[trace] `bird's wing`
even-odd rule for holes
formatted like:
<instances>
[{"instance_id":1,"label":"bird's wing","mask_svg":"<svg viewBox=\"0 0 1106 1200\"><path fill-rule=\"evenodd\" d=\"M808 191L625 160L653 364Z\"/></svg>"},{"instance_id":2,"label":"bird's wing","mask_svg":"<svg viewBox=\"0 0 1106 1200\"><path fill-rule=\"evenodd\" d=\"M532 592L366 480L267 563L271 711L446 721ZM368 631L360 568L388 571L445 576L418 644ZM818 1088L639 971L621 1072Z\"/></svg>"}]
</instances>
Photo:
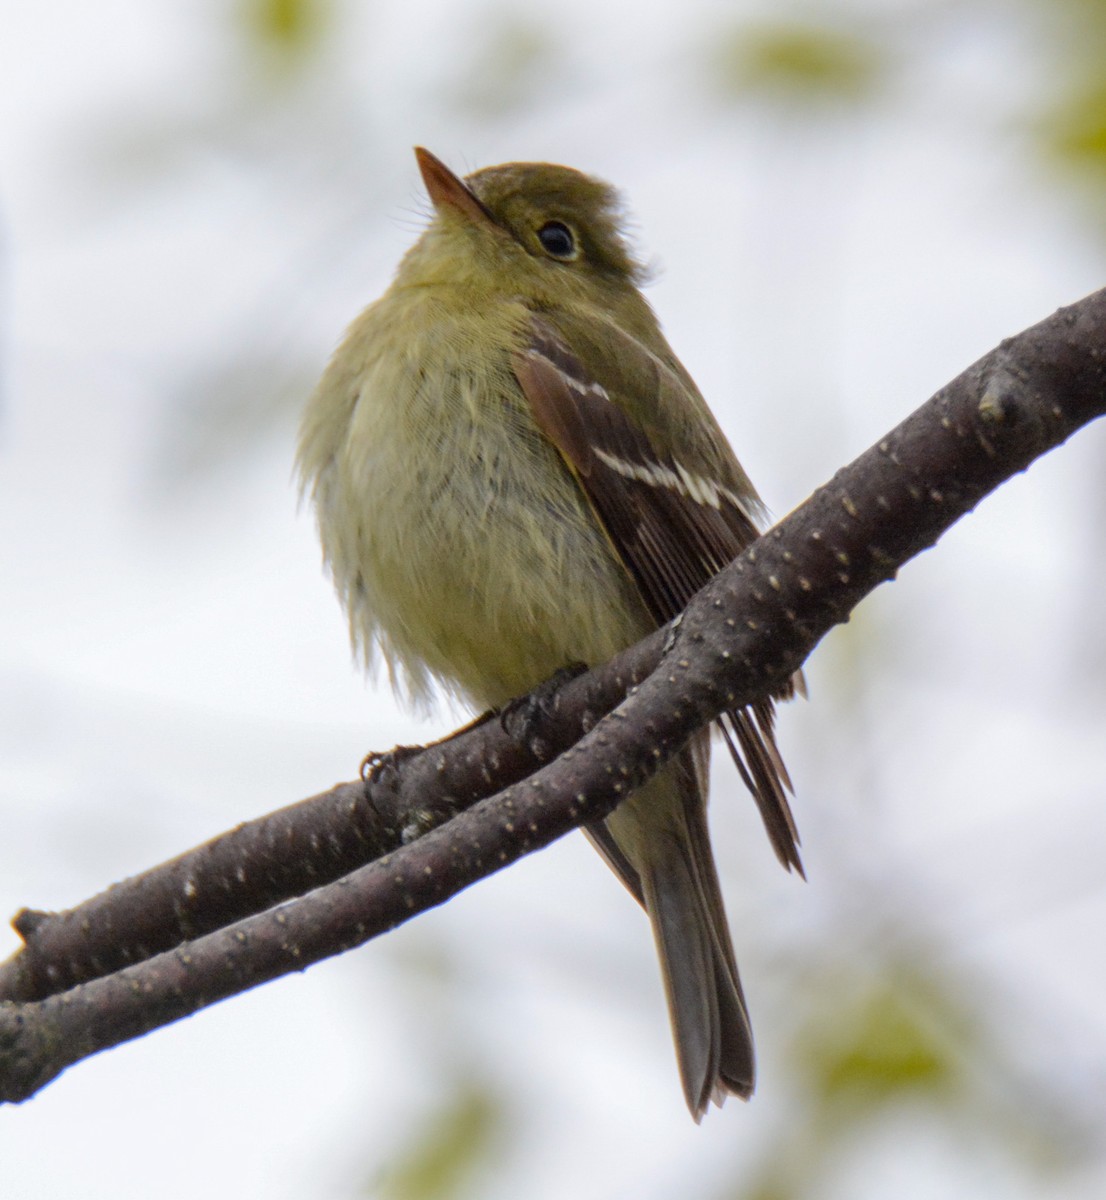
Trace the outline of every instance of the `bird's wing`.
<instances>
[{"instance_id":1,"label":"bird's wing","mask_svg":"<svg viewBox=\"0 0 1106 1200\"><path fill-rule=\"evenodd\" d=\"M679 616L693 595L758 536L759 502L720 434L711 443L716 463L706 462L700 448L689 445L681 462L682 449L662 441L629 416L614 389L603 385L587 367L553 319L533 315L526 344L513 355L513 368L539 428L558 450L577 479L658 625ZM790 782L774 741L772 701L725 713L718 723L740 773L756 801L775 852L785 866L802 872L796 828L787 798ZM621 366L614 381L634 380L634 387L649 389L635 409L663 414L676 406L665 402L665 389L687 390L686 381L644 345L609 322L603 334ZM604 846L609 859L618 851Z\"/></svg>"}]
</instances>

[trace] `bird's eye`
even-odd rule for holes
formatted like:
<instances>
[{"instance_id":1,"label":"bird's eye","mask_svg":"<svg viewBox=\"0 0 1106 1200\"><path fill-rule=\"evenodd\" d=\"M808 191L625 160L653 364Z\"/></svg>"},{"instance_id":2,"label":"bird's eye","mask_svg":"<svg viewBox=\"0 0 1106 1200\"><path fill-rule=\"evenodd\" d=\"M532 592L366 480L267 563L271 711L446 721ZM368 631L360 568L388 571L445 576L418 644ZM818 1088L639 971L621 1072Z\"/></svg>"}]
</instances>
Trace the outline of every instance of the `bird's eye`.
<instances>
[{"instance_id":1,"label":"bird's eye","mask_svg":"<svg viewBox=\"0 0 1106 1200\"><path fill-rule=\"evenodd\" d=\"M561 221L549 221L538 230L538 238L543 248L550 256L563 261L573 260L577 254L577 248L575 238L571 229Z\"/></svg>"}]
</instances>

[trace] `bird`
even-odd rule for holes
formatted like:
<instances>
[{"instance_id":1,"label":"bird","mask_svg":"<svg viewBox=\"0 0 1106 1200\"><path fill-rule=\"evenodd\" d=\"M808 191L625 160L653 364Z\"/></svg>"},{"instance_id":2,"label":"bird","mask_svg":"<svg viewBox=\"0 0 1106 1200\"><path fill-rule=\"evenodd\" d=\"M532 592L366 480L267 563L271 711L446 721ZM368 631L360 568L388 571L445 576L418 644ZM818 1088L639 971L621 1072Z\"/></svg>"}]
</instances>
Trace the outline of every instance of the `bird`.
<instances>
[{"instance_id":1,"label":"bird","mask_svg":"<svg viewBox=\"0 0 1106 1200\"><path fill-rule=\"evenodd\" d=\"M421 146L414 151L433 214L384 294L353 321L306 404L296 458L301 490L313 503L327 570L347 613L353 645L369 667L382 660L400 694L419 705L439 689L479 711L500 709L572 664L598 665L679 615L693 595L760 535L765 509L697 387L668 344L641 287L646 275L625 234L620 193L595 177L559 164L515 162L483 168L462 178ZM748 1099L756 1079L753 1037L707 827L710 732L704 730L607 817L585 827L588 838L649 916L658 954L684 1098L695 1121L730 1095ZM793 695L794 683L777 694L722 716L717 723L783 866L802 872L788 776L774 738L774 701Z\"/></svg>"}]
</instances>

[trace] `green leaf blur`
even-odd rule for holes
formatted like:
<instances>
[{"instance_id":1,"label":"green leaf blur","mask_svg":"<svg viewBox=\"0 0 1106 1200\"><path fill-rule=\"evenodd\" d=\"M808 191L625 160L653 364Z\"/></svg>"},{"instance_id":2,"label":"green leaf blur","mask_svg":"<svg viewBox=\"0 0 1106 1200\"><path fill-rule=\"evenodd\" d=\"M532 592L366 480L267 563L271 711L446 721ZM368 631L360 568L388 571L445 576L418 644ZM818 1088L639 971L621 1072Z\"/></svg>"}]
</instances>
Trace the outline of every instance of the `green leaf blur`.
<instances>
[{"instance_id":1,"label":"green leaf blur","mask_svg":"<svg viewBox=\"0 0 1106 1200\"><path fill-rule=\"evenodd\" d=\"M851 101L870 99L883 80L886 67L885 53L875 42L861 35L803 24L781 23L756 26L742 25L723 35L715 55L717 72L725 89L742 98L766 94L815 100L842 99Z\"/></svg>"},{"instance_id":2,"label":"green leaf blur","mask_svg":"<svg viewBox=\"0 0 1106 1200\"><path fill-rule=\"evenodd\" d=\"M460 1086L445 1108L427 1117L416 1137L396 1164L388 1171L372 1194L384 1200L449 1200L472 1193L471 1182L492 1159L502 1124L502 1104L491 1091L477 1083Z\"/></svg>"}]
</instances>

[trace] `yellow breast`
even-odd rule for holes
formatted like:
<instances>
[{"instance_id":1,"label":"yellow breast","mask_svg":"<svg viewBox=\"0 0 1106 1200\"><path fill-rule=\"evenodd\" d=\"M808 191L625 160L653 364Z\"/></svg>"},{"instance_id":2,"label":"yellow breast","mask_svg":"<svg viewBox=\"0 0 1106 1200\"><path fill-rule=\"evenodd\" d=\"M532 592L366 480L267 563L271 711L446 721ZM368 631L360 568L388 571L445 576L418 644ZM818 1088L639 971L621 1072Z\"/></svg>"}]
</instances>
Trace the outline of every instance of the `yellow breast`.
<instances>
[{"instance_id":1,"label":"yellow breast","mask_svg":"<svg viewBox=\"0 0 1106 1200\"><path fill-rule=\"evenodd\" d=\"M533 423L509 365L510 350L518 343L527 312L521 305L500 304L478 313L440 302L429 289L391 292L357 321L310 401L301 436L299 467L315 497L324 553L348 611L353 639L369 661L378 646L395 681L416 699L425 695L431 676L478 706L497 705L525 692L569 662L600 663L647 632L653 623L570 471Z\"/></svg>"}]
</instances>

